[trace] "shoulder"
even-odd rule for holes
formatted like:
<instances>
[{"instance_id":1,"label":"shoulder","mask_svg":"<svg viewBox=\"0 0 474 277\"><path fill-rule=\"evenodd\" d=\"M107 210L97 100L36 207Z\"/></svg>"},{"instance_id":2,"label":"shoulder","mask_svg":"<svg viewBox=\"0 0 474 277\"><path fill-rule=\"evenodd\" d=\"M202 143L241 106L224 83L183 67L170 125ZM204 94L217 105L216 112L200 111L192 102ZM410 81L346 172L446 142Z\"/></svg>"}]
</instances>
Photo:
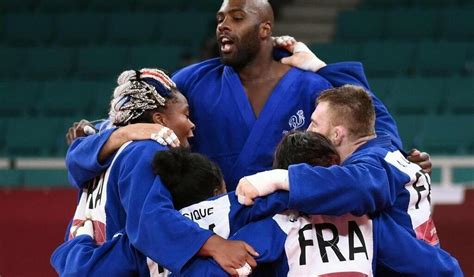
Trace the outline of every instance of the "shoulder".
<instances>
[{"instance_id":1,"label":"shoulder","mask_svg":"<svg viewBox=\"0 0 474 277\"><path fill-rule=\"evenodd\" d=\"M190 65L181 69L173 74L172 79L177 85L179 89L184 91L188 90L191 84L197 80L201 79L201 77L217 70L222 70L224 66L221 62L219 58L215 58L207 60L201 62Z\"/></svg>"},{"instance_id":2,"label":"shoulder","mask_svg":"<svg viewBox=\"0 0 474 277\"><path fill-rule=\"evenodd\" d=\"M314 72L302 70L298 68L292 68L293 74L301 85L306 88L312 90L316 89L321 90L327 89L332 87L329 81L319 74Z\"/></svg>"},{"instance_id":3,"label":"shoulder","mask_svg":"<svg viewBox=\"0 0 474 277\"><path fill-rule=\"evenodd\" d=\"M380 166L383 162L384 164L384 158L388 151L385 149L377 145L371 145L370 147L366 147L362 149L356 150L352 155L348 157L344 164L354 164L363 163L375 165L379 165Z\"/></svg>"},{"instance_id":4,"label":"shoulder","mask_svg":"<svg viewBox=\"0 0 474 277\"><path fill-rule=\"evenodd\" d=\"M176 75L180 75L188 73L193 72L196 70L209 69L211 69L217 66L221 66L222 64L220 60L220 58L214 58L206 60L205 60L201 62L195 63L185 67L179 70L173 74L173 79Z\"/></svg>"}]
</instances>

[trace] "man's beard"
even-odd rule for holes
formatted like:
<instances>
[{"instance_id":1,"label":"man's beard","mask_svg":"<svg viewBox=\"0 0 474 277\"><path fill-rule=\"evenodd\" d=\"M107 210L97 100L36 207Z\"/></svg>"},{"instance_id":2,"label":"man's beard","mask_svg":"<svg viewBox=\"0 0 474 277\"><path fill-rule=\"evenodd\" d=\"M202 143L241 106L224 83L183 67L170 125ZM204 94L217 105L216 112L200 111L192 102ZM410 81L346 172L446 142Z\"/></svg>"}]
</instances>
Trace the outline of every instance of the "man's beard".
<instances>
[{"instance_id":1,"label":"man's beard","mask_svg":"<svg viewBox=\"0 0 474 277\"><path fill-rule=\"evenodd\" d=\"M254 31L248 33L238 41L234 41L235 50L232 54L228 55L223 55L220 51L221 62L226 65L230 66L236 69L239 69L244 67L252 61L254 60L260 50L260 41L258 35L258 27L257 25Z\"/></svg>"}]
</instances>

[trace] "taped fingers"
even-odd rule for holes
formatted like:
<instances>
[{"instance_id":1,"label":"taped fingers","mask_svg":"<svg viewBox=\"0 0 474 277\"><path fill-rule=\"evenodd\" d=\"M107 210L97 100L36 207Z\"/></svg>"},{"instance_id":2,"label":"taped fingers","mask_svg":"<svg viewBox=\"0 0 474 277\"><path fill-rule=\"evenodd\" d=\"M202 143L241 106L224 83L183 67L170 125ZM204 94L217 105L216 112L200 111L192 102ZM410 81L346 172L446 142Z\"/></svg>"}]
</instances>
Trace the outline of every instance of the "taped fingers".
<instances>
[{"instance_id":1,"label":"taped fingers","mask_svg":"<svg viewBox=\"0 0 474 277\"><path fill-rule=\"evenodd\" d=\"M162 145L166 145L170 144L174 143L172 142L174 141L166 139L169 137L164 138L166 133L169 131L170 131L170 129L166 127L162 127L159 131L151 134L150 137L153 141L154 140Z\"/></svg>"},{"instance_id":2,"label":"taped fingers","mask_svg":"<svg viewBox=\"0 0 474 277\"><path fill-rule=\"evenodd\" d=\"M157 135L160 137L164 137L164 136L170 129L166 127L162 127L158 132Z\"/></svg>"},{"instance_id":3,"label":"taped fingers","mask_svg":"<svg viewBox=\"0 0 474 277\"><path fill-rule=\"evenodd\" d=\"M250 265L246 262L242 267L236 269L238 276L247 276L251 274L252 273L252 269Z\"/></svg>"},{"instance_id":4,"label":"taped fingers","mask_svg":"<svg viewBox=\"0 0 474 277\"><path fill-rule=\"evenodd\" d=\"M173 138L172 140L171 136L165 138L164 139L168 145L172 145L173 143Z\"/></svg>"},{"instance_id":5,"label":"taped fingers","mask_svg":"<svg viewBox=\"0 0 474 277\"><path fill-rule=\"evenodd\" d=\"M169 145L173 147L178 147L180 144L180 142L178 138L174 132L170 129L169 129L167 133L164 135L164 139L168 144Z\"/></svg>"},{"instance_id":6,"label":"taped fingers","mask_svg":"<svg viewBox=\"0 0 474 277\"><path fill-rule=\"evenodd\" d=\"M152 133L150 137L151 139L156 141L157 142L162 145L167 145L164 139L160 136L159 135L158 133Z\"/></svg>"}]
</instances>

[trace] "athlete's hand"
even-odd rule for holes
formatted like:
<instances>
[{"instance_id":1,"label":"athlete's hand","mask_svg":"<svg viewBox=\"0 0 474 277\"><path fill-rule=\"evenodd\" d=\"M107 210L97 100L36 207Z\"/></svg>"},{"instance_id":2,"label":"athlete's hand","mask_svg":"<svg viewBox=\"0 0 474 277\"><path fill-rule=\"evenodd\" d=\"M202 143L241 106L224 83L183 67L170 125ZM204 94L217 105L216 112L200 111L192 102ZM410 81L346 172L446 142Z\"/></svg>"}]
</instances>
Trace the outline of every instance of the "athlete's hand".
<instances>
[{"instance_id":1,"label":"athlete's hand","mask_svg":"<svg viewBox=\"0 0 474 277\"><path fill-rule=\"evenodd\" d=\"M197 255L204 256L208 256L213 257L216 262L228 273L234 276L238 275L237 269L243 267L247 262L253 269L257 264L254 258L259 255L250 245L242 241L236 241L226 240L216 235L212 235L199 251Z\"/></svg>"},{"instance_id":2,"label":"athlete's hand","mask_svg":"<svg viewBox=\"0 0 474 277\"><path fill-rule=\"evenodd\" d=\"M407 159L411 162L418 164L422 169L425 173L431 174L432 170L432 164L429 153L423 152L422 152L417 149L412 149L409 153Z\"/></svg>"},{"instance_id":3,"label":"athlete's hand","mask_svg":"<svg viewBox=\"0 0 474 277\"><path fill-rule=\"evenodd\" d=\"M82 226L78 226L74 233L73 232L73 237L76 237L82 235L87 235L94 239L94 233L93 224L91 220L90 219L86 219L83 223L83 225Z\"/></svg>"},{"instance_id":4,"label":"athlete's hand","mask_svg":"<svg viewBox=\"0 0 474 277\"><path fill-rule=\"evenodd\" d=\"M297 43L289 47L290 48L286 49L294 54L292 56L286 57L281 59L281 63L285 64L305 70L315 72L322 68L326 66L326 63L317 57L305 44L301 42L297 42Z\"/></svg>"},{"instance_id":5,"label":"athlete's hand","mask_svg":"<svg viewBox=\"0 0 474 277\"><path fill-rule=\"evenodd\" d=\"M84 119L83 119L78 122L74 122L72 127L69 128L66 137L67 144L70 145L74 139L78 138L79 137L83 137L89 135L90 130L95 130L93 125L88 121Z\"/></svg>"},{"instance_id":6,"label":"athlete's hand","mask_svg":"<svg viewBox=\"0 0 474 277\"><path fill-rule=\"evenodd\" d=\"M235 192L238 198L239 203L243 205L249 206L254 204L254 199L258 197L259 193L255 186L253 185L244 177L239 182Z\"/></svg>"},{"instance_id":7,"label":"athlete's hand","mask_svg":"<svg viewBox=\"0 0 474 277\"><path fill-rule=\"evenodd\" d=\"M247 176L240 179L239 183L236 189L236 194L238 198L239 203L246 205L252 205L256 197L269 195L277 190L289 190L288 174L288 170L278 169L271 170L257 173L253 175Z\"/></svg>"},{"instance_id":8,"label":"athlete's hand","mask_svg":"<svg viewBox=\"0 0 474 277\"><path fill-rule=\"evenodd\" d=\"M294 38L290 36L284 35L285 36L273 37L272 36L273 47L282 48L283 48L292 53L293 53L293 50L294 46L297 42Z\"/></svg>"}]
</instances>

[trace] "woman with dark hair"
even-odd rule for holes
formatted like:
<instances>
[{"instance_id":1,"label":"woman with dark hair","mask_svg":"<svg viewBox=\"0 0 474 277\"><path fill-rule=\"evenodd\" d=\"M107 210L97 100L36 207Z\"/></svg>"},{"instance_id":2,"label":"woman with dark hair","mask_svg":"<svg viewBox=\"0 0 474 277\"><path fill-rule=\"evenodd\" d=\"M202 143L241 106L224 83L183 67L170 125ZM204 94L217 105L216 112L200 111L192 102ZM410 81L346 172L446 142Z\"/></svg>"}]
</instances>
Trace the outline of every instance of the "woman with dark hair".
<instances>
[{"instance_id":1,"label":"woman with dark hair","mask_svg":"<svg viewBox=\"0 0 474 277\"><path fill-rule=\"evenodd\" d=\"M323 135L313 132L292 131L292 132L287 133L277 146L273 163L273 169L287 169L292 164L306 163L308 164L328 167L332 165L340 163L340 157L332 143Z\"/></svg>"},{"instance_id":2,"label":"woman with dark hair","mask_svg":"<svg viewBox=\"0 0 474 277\"><path fill-rule=\"evenodd\" d=\"M188 149L176 148L165 152L158 152L155 156L153 162L153 171L160 177L172 196L174 208L178 210L204 200L210 197L220 195L226 192L225 185L222 173L219 167L213 162L204 156L197 153L191 153Z\"/></svg>"},{"instance_id":3,"label":"woman with dark hair","mask_svg":"<svg viewBox=\"0 0 474 277\"><path fill-rule=\"evenodd\" d=\"M101 175L91 180L85 185L76 210L70 230L70 238L74 237L77 230L87 222L92 222L95 241L100 244L110 240L119 232L125 231L133 247L154 261L158 261L170 270L178 272L193 256L197 255L213 257L225 270L232 274L246 262L256 264L249 253L256 254L250 246L242 242L227 241L207 230L203 229L179 213L174 207L170 193L160 178L154 174L151 165L155 153L169 149L155 141L162 142L162 134L152 134L151 139L138 141L130 141L122 145L116 152L111 161L101 160L100 155L98 160L89 163L99 163L106 167ZM173 81L160 69L143 69L139 71L128 70L121 74L110 105L109 119L113 127L104 131L100 136L106 142L99 153L114 152L118 142L120 146L130 131L127 127L145 123L156 123L166 127L158 132L165 133L170 129L177 135L168 137L170 143L179 139L181 146L189 146L188 138L192 137L195 126L189 119L189 107L186 99L177 89ZM154 188L153 204L143 208L151 188ZM69 152L79 151L74 146L81 138L74 141ZM70 163L69 170L76 170Z\"/></svg>"}]
</instances>

